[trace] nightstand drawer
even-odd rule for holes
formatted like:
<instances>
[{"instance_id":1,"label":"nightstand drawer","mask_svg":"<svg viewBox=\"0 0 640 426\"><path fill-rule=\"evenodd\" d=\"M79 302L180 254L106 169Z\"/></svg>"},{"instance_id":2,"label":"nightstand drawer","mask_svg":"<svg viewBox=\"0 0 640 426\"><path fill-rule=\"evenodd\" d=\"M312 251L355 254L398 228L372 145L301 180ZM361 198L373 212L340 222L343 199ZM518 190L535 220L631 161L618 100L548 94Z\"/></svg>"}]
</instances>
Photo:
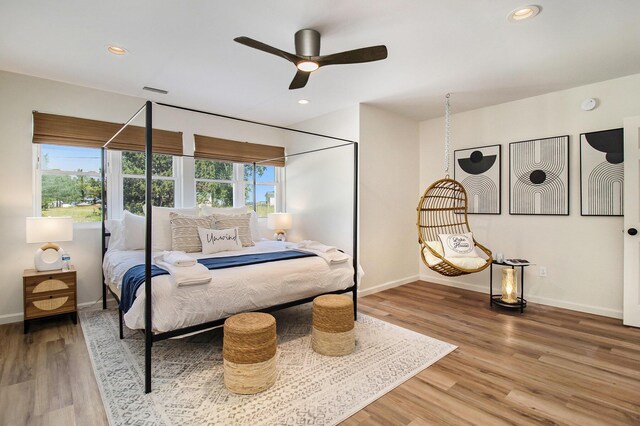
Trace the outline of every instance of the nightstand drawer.
<instances>
[{"instance_id":1,"label":"nightstand drawer","mask_svg":"<svg viewBox=\"0 0 640 426\"><path fill-rule=\"evenodd\" d=\"M75 312L76 310L75 292L58 293L35 297L30 297L25 300L25 319L29 319L60 314L64 313Z\"/></svg>"},{"instance_id":2,"label":"nightstand drawer","mask_svg":"<svg viewBox=\"0 0 640 426\"><path fill-rule=\"evenodd\" d=\"M25 291L26 297L37 297L41 293L65 291L66 292L75 291L76 280L74 272L66 274L55 274L36 277L25 278Z\"/></svg>"}]
</instances>

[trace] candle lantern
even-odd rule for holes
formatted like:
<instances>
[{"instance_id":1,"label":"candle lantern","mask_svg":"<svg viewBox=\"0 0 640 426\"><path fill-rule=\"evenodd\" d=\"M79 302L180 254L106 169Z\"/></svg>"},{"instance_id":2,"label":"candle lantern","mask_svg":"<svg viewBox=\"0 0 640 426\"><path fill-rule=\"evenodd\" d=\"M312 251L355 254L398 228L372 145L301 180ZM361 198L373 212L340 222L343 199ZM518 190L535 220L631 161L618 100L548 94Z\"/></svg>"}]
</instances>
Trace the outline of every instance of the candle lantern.
<instances>
[{"instance_id":1,"label":"candle lantern","mask_svg":"<svg viewBox=\"0 0 640 426\"><path fill-rule=\"evenodd\" d=\"M502 288L501 301L508 303L517 303L517 279L516 270L513 268L504 268L502 271Z\"/></svg>"}]
</instances>

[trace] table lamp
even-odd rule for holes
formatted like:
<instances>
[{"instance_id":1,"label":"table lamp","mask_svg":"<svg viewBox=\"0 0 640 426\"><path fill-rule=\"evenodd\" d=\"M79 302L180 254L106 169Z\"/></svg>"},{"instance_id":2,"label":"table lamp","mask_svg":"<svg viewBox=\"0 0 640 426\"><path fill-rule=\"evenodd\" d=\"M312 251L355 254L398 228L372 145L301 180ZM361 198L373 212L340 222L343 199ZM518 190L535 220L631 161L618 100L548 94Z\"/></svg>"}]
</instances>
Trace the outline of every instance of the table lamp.
<instances>
[{"instance_id":1,"label":"table lamp","mask_svg":"<svg viewBox=\"0 0 640 426\"><path fill-rule=\"evenodd\" d=\"M64 251L56 242L72 241L73 237L73 217L26 217L26 243L45 243L36 251L34 259L36 270L41 271L46 271L62 269L62 257Z\"/></svg>"},{"instance_id":2,"label":"table lamp","mask_svg":"<svg viewBox=\"0 0 640 426\"><path fill-rule=\"evenodd\" d=\"M267 227L272 230L275 230L274 239L278 241L286 241L286 234L285 230L291 229L292 225L292 215L289 213L269 213L267 219Z\"/></svg>"}]
</instances>

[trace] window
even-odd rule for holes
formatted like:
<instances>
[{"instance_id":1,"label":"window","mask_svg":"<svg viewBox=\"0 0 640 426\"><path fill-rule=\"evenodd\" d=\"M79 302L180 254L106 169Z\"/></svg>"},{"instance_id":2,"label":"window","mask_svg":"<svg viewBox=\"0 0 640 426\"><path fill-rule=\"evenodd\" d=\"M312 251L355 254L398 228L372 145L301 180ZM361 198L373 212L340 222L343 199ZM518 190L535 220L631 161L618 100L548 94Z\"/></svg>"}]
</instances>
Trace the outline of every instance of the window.
<instances>
[{"instance_id":1,"label":"window","mask_svg":"<svg viewBox=\"0 0 640 426\"><path fill-rule=\"evenodd\" d=\"M208 205L216 207L233 207L234 203L234 167L233 163L217 161L195 159L195 166L196 203L199 205Z\"/></svg>"},{"instance_id":2,"label":"window","mask_svg":"<svg viewBox=\"0 0 640 426\"><path fill-rule=\"evenodd\" d=\"M44 217L68 216L74 217L74 222L99 222L101 218L101 154L100 149L65 146L38 144L36 148L36 176L35 183L37 187L35 203L36 209Z\"/></svg>"},{"instance_id":3,"label":"window","mask_svg":"<svg viewBox=\"0 0 640 426\"><path fill-rule=\"evenodd\" d=\"M195 173L196 201L198 205L202 204L219 207L247 206L253 209L253 165L201 159L195 159ZM264 166L256 165L256 200L258 217L266 217L268 213L276 211L276 193L277 181L276 177L278 169L274 166Z\"/></svg>"},{"instance_id":4,"label":"window","mask_svg":"<svg viewBox=\"0 0 640 426\"><path fill-rule=\"evenodd\" d=\"M146 182L145 176L145 154L140 152L133 152L123 151L121 155L122 183L122 193L123 209L139 215L144 214ZM174 157L170 155L160 154L153 154L152 169L152 194L154 206L169 207L175 207L176 191L176 183Z\"/></svg>"},{"instance_id":5,"label":"window","mask_svg":"<svg viewBox=\"0 0 640 426\"><path fill-rule=\"evenodd\" d=\"M266 166L256 165L256 210L259 217L267 217L268 213L272 213L276 211L276 170L275 166ZM245 184L245 205L253 207L253 164L244 164L243 176Z\"/></svg>"}]
</instances>

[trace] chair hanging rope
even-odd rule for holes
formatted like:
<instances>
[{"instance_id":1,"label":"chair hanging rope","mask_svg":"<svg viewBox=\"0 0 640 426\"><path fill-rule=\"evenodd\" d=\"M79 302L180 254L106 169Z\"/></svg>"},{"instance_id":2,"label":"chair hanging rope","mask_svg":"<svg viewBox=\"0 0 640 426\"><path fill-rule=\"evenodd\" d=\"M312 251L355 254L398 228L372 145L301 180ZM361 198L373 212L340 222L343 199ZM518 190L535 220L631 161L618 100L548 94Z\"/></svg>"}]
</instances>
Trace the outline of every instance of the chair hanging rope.
<instances>
[{"instance_id":1,"label":"chair hanging rope","mask_svg":"<svg viewBox=\"0 0 640 426\"><path fill-rule=\"evenodd\" d=\"M492 252L474 239L475 246L487 255L482 264L467 268L453 263L430 245L440 244L439 234L462 234L471 232L467 217L467 194L464 188L459 182L449 178L450 124L450 96L448 92L445 98L445 131L444 164L445 177L431 184L424 192L417 207L417 227L422 260L427 267L445 276L457 276L482 271L492 263Z\"/></svg>"}]
</instances>

